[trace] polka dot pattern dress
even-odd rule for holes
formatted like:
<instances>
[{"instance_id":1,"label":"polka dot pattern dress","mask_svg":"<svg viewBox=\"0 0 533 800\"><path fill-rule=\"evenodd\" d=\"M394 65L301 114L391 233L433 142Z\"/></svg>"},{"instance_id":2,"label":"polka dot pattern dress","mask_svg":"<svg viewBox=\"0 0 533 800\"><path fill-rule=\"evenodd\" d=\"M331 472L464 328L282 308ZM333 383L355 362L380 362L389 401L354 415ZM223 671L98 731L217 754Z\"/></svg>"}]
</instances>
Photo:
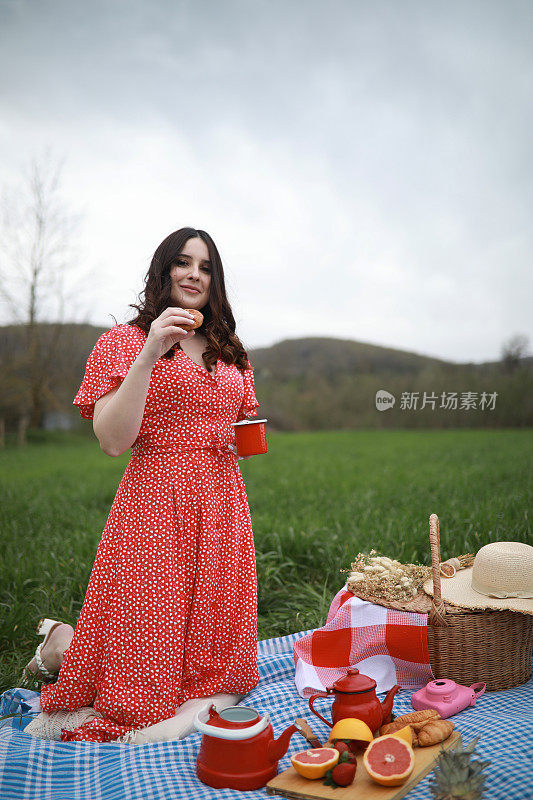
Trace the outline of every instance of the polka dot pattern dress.
<instances>
[{"instance_id":1,"label":"polka dot pattern dress","mask_svg":"<svg viewBox=\"0 0 533 800\"><path fill-rule=\"evenodd\" d=\"M178 348L170 360L159 359L153 368L140 432L115 497L97 551L86 594L72 642L66 650L57 682L41 687L41 706L44 711L92 706L103 715L70 732L62 731L62 740L112 741L127 731L150 725L173 716L178 706L186 700L222 692L245 694L257 685L257 587L254 543L247 497L236 457L227 446L233 439L232 423L257 414L252 369L244 371L218 360L214 377ZM84 378L74 402L83 417L92 420L95 400L121 383L146 341L146 334L136 327L120 323L99 337L88 360Z\"/></svg>"}]
</instances>

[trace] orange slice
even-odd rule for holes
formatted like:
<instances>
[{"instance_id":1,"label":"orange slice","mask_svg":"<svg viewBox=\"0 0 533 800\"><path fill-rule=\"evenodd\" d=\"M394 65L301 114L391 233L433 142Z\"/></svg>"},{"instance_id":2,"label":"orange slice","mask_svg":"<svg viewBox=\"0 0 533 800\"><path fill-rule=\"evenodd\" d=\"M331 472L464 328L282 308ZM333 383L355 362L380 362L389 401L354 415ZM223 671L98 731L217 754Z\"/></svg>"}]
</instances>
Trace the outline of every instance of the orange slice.
<instances>
[{"instance_id":1,"label":"orange slice","mask_svg":"<svg viewBox=\"0 0 533 800\"><path fill-rule=\"evenodd\" d=\"M412 746L395 734L389 734L375 739L370 743L363 756L364 765L372 779L383 786L393 786L400 785L405 782L413 770L415 757Z\"/></svg>"},{"instance_id":2,"label":"orange slice","mask_svg":"<svg viewBox=\"0 0 533 800\"><path fill-rule=\"evenodd\" d=\"M327 771L337 764L340 754L335 748L314 748L297 753L291 757L292 764L296 771L302 776L309 779L318 779L324 777Z\"/></svg>"}]
</instances>

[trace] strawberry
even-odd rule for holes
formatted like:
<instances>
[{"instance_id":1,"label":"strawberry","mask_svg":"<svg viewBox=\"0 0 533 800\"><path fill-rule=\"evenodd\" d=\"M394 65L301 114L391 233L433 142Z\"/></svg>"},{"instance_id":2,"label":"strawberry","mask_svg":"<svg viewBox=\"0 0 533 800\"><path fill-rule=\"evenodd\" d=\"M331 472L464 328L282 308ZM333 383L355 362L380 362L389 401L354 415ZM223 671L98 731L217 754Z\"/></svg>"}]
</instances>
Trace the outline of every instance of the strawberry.
<instances>
[{"instance_id":1,"label":"strawberry","mask_svg":"<svg viewBox=\"0 0 533 800\"><path fill-rule=\"evenodd\" d=\"M356 772L356 764L347 762L345 763L337 764L332 770L332 780L339 786L348 786L353 782Z\"/></svg>"},{"instance_id":2,"label":"strawberry","mask_svg":"<svg viewBox=\"0 0 533 800\"><path fill-rule=\"evenodd\" d=\"M347 750L348 750L355 755L365 750L369 743L366 741L362 741L354 739L335 739L333 746L337 748L337 745L342 743L346 745Z\"/></svg>"},{"instance_id":3,"label":"strawberry","mask_svg":"<svg viewBox=\"0 0 533 800\"><path fill-rule=\"evenodd\" d=\"M357 769L357 762L348 750L340 754L338 765L327 771L325 778L324 785L328 785L334 788L338 786L346 786L352 783Z\"/></svg>"},{"instance_id":4,"label":"strawberry","mask_svg":"<svg viewBox=\"0 0 533 800\"><path fill-rule=\"evenodd\" d=\"M350 752L350 749L347 743L341 740L336 740L333 746L341 754L344 752Z\"/></svg>"}]
</instances>

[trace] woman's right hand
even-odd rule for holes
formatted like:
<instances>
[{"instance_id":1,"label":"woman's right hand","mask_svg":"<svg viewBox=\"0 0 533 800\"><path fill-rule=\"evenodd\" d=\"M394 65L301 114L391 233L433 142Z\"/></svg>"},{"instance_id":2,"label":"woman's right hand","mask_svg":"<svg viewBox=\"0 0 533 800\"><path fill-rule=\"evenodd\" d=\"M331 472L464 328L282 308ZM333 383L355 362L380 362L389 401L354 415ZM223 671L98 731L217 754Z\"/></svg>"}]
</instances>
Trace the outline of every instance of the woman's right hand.
<instances>
[{"instance_id":1,"label":"woman's right hand","mask_svg":"<svg viewBox=\"0 0 533 800\"><path fill-rule=\"evenodd\" d=\"M151 324L147 339L144 345L142 352L143 357L153 364L176 343L194 336L194 330L188 331L184 330L180 325L188 325L194 322L194 318L190 313L179 307L169 307L163 311L161 315L155 319Z\"/></svg>"}]
</instances>

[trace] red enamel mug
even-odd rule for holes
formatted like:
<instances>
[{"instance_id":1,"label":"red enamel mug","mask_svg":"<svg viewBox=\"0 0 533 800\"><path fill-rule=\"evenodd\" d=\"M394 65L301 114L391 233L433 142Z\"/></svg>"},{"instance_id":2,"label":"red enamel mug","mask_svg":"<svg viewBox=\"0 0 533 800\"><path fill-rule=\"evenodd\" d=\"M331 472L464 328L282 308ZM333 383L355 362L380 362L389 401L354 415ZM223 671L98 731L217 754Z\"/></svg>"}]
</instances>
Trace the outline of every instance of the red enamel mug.
<instances>
[{"instance_id":1,"label":"red enamel mug","mask_svg":"<svg viewBox=\"0 0 533 800\"><path fill-rule=\"evenodd\" d=\"M266 419L254 420L244 420L233 424L235 431L237 454L240 456L248 456L267 453L267 445L265 427Z\"/></svg>"}]
</instances>

